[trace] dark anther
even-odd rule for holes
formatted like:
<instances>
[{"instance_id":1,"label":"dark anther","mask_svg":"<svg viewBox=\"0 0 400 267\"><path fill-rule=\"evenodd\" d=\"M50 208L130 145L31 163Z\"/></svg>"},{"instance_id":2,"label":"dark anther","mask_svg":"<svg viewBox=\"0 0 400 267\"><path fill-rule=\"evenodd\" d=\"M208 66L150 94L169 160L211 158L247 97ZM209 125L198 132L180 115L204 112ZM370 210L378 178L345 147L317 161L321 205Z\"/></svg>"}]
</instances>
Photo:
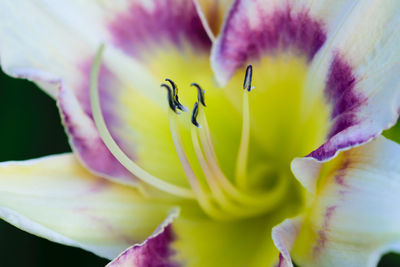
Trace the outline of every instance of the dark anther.
<instances>
[{"instance_id":1,"label":"dark anther","mask_svg":"<svg viewBox=\"0 0 400 267\"><path fill-rule=\"evenodd\" d=\"M199 113L198 106L198 102L195 102L192 113L191 117L191 121L196 127L200 127L199 123L197 121L198 111Z\"/></svg>"},{"instance_id":2,"label":"dark anther","mask_svg":"<svg viewBox=\"0 0 400 267\"><path fill-rule=\"evenodd\" d=\"M169 82L171 84L172 88L173 100L176 107L178 109L182 111L186 111L186 108L179 102L178 93L178 89L175 83L170 79L166 78L165 81Z\"/></svg>"},{"instance_id":3,"label":"dark anther","mask_svg":"<svg viewBox=\"0 0 400 267\"><path fill-rule=\"evenodd\" d=\"M176 110L176 106L173 99L173 94L172 89L168 85L163 83L162 85L161 83L161 87L165 87L166 88L168 93L167 96L169 106L174 112L178 112Z\"/></svg>"},{"instance_id":4,"label":"dark anther","mask_svg":"<svg viewBox=\"0 0 400 267\"><path fill-rule=\"evenodd\" d=\"M205 92L197 83L192 83L191 86L195 86L197 88L198 92L198 102L199 102L205 107L206 107L205 100L204 96Z\"/></svg>"},{"instance_id":5,"label":"dark anther","mask_svg":"<svg viewBox=\"0 0 400 267\"><path fill-rule=\"evenodd\" d=\"M176 85L171 79L167 78L164 80L168 82L172 85L171 86L173 89L174 91L176 89Z\"/></svg>"},{"instance_id":6,"label":"dark anther","mask_svg":"<svg viewBox=\"0 0 400 267\"><path fill-rule=\"evenodd\" d=\"M252 79L252 74L253 70L252 69L252 65L248 65L246 69L244 82L243 87L243 89L247 89L248 93L249 92L253 89L251 85Z\"/></svg>"}]
</instances>

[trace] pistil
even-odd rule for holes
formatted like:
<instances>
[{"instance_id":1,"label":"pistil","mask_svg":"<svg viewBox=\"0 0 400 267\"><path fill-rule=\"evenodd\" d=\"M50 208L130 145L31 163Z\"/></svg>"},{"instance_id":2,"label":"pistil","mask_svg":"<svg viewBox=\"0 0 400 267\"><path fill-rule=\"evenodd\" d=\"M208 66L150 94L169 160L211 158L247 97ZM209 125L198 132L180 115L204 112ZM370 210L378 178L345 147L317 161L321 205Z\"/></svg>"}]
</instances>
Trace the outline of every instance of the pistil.
<instances>
[{"instance_id":1,"label":"pistil","mask_svg":"<svg viewBox=\"0 0 400 267\"><path fill-rule=\"evenodd\" d=\"M247 185L246 182L247 172L248 152L249 148L250 132L250 119L249 96L249 92L254 88L251 86L252 76L252 66L249 64L246 70L244 82L243 86L244 92L243 90L242 117L242 128L241 137L237 159L236 164L236 169L235 176L237 185L241 188L246 189Z\"/></svg>"}]
</instances>

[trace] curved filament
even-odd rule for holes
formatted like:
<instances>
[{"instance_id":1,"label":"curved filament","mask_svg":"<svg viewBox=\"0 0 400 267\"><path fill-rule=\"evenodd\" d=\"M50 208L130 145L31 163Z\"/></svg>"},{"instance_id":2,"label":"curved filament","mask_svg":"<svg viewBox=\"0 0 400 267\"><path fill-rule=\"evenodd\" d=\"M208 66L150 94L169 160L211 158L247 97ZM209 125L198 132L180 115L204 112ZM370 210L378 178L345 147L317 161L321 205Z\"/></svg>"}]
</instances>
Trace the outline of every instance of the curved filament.
<instances>
[{"instance_id":1,"label":"curved filament","mask_svg":"<svg viewBox=\"0 0 400 267\"><path fill-rule=\"evenodd\" d=\"M93 115L96 127L104 143L116 159L128 170L139 179L149 184L162 191L184 198L194 199L195 197L192 191L189 189L181 187L168 183L163 180L148 173L129 158L121 149L115 141L109 131L104 120L101 110L98 88L98 79L104 45L101 45L97 52L91 69L90 80L90 97Z\"/></svg>"}]
</instances>

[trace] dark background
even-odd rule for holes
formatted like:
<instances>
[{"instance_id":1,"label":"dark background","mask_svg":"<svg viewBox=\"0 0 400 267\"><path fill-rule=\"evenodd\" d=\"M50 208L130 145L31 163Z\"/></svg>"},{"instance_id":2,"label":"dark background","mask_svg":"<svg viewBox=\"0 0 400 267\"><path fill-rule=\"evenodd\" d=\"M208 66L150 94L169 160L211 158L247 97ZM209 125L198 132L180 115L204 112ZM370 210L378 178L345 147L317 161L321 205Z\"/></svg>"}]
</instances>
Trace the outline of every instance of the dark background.
<instances>
[{"instance_id":1,"label":"dark background","mask_svg":"<svg viewBox=\"0 0 400 267\"><path fill-rule=\"evenodd\" d=\"M0 71L0 144L0 161L17 160L23 160L42 156L70 151L66 136L60 122L59 114L54 101L29 81L13 79L5 75ZM60 266L103 266L109 262L90 253L76 248L60 245L26 233L0 220L0 267L39 266L47 267ZM390 254L383 257L379 267L400 266L400 255ZM400 123L392 130L385 135L393 140L400 141Z\"/></svg>"}]
</instances>

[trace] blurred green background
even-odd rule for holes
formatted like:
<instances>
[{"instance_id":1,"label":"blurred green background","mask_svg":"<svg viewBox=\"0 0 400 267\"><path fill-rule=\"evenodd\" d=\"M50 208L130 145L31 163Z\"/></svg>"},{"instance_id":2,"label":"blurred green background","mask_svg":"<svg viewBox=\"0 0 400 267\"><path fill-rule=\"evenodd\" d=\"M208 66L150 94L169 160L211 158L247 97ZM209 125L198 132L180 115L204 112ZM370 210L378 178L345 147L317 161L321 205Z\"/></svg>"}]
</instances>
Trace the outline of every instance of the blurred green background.
<instances>
[{"instance_id":1,"label":"blurred green background","mask_svg":"<svg viewBox=\"0 0 400 267\"><path fill-rule=\"evenodd\" d=\"M66 152L71 150L68 144L67 139L61 124L59 114L54 101L33 84L24 80L13 79L0 72L0 123L1 127L0 138L1 142L0 161L17 160L23 160L58 153ZM108 261L80 249L60 245L26 233L0 220L0 266L4 267L33 266L48 267L59 266L104 266ZM400 255L387 254L383 258L378 266L400 266ZM394 129L386 132L386 136L393 140L400 141L400 123Z\"/></svg>"}]
</instances>

